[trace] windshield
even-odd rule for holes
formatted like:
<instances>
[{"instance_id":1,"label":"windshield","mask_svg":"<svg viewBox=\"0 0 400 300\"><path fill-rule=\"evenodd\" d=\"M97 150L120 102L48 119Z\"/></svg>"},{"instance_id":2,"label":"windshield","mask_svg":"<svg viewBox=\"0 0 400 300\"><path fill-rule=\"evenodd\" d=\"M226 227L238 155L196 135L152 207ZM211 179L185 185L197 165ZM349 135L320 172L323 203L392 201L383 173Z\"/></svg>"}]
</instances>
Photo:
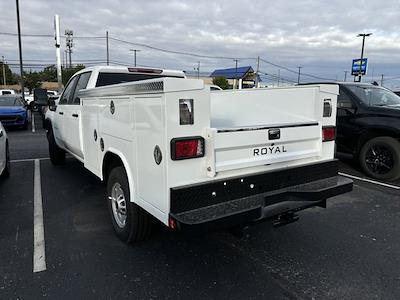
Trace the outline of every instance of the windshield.
<instances>
[{"instance_id":1,"label":"windshield","mask_svg":"<svg viewBox=\"0 0 400 300\"><path fill-rule=\"evenodd\" d=\"M23 106L21 99L17 97L0 97L0 106Z\"/></svg>"},{"instance_id":2,"label":"windshield","mask_svg":"<svg viewBox=\"0 0 400 300\"><path fill-rule=\"evenodd\" d=\"M363 101L363 103L369 106L400 106L400 97L394 93L390 91L380 87L376 87L349 85L348 88L359 98Z\"/></svg>"}]
</instances>

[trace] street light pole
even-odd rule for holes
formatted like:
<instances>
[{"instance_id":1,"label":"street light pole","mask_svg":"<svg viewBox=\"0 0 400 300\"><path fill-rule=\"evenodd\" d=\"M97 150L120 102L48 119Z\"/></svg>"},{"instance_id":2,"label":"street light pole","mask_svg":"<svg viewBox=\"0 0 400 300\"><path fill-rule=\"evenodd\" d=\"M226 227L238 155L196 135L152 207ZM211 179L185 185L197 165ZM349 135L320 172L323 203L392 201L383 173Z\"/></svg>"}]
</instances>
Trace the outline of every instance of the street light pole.
<instances>
[{"instance_id":1,"label":"street light pole","mask_svg":"<svg viewBox=\"0 0 400 300\"><path fill-rule=\"evenodd\" d=\"M345 75L344 78L344 82L346 82L347 76L348 71L344 71Z\"/></svg>"},{"instance_id":2,"label":"street light pole","mask_svg":"<svg viewBox=\"0 0 400 300\"><path fill-rule=\"evenodd\" d=\"M372 33L361 33L357 35L359 36L357 37L361 37L363 38L362 43L361 54L359 70L358 78L358 82L361 82L362 74L362 65L364 52L365 38L372 35Z\"/></svg>"},{"instance_id":3,"label":"street light pole","mask_svg":"<svg viewBox=\"0 0 400 300\"><path fill-rule=\"evenodd\" d=\"M25 102L24 87L23 68L22 49L21 34L20 25L19 6L19 0L16 0L16 4L17 22L18 36L19 52L20 68L21 82L21 92L23 101Z\"/></svg>"},{"instance_id":4,"label":"street light pole","mask_svg":"<svg viewBox=\"0 0 400 300\"><path fill-rule=\"evenodd\" d=\"M107 67L109 64L109 34L107 30L106 32L106 49Z\"/></svg>"}]
</instances>

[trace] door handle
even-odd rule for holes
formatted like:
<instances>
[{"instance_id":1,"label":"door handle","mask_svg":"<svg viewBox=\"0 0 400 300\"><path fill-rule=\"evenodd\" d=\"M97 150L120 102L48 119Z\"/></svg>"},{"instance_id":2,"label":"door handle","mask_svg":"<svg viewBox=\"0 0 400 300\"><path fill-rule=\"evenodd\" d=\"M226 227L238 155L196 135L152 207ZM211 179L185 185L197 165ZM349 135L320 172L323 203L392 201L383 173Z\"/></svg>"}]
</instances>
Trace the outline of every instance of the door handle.
<instances>
[{"instance_id":1,"label":"door handle","mask_svg":"<svg viewBox=\"0 0 400 300\"><path fill-rule=\"evenodd\" d=\"M72 114L72 117L78 117L78 114Z\"/></svg>"},{"instance_id":2,"label":"door handle","mask_svg":"<svg viewBox=\"0 0 400 300\"><path fill-rule=\"evenodd\" d=\"M64 113L60 111L59 114L61 115L65 114Z\"/></svg>"}]
</instances>

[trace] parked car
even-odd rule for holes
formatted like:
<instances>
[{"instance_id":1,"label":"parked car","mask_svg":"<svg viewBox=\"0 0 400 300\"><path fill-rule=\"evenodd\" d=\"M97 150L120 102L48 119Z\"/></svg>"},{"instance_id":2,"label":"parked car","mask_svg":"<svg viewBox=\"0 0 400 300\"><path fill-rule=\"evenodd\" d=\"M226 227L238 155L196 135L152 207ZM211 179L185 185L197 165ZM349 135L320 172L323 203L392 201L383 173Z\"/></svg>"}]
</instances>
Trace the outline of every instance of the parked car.
<instances>
[{"instance_id":1,"label":"parked car","mask_svg":"<svg viewBox=\"0 0 400 300\"><path fill-rule=\"evenodd\" d=\"M0 121L0 177L5 178L3 177L8 177L10 174L10 161L9 148L7 135L5 130Z\"/></svg>"},{"instance_id":2,"label":"parked car","mask_svg":"<svg viewBox=\"0 0 400 300\"><path fill-rule=\"evenodd\" d=\"M58 96L58 92L53 90L47 90L47 94L49 97L54 96Z\"/></svg>"},{"instance_id":3,"label":"parked car","mask_svg":"<svg viewBox=\"0 0 400 300\"><path fill-rule=\"evenodd\" d=\"M6 95L15 94L15 91L11 89L0 89L0 95Z\"/></svg>"},{"instance_id":4,"label":"parked car","mask_svg":"<svg viewBox=\"0 0 400 300\"><path fill-rule=\"evenodd\" d=\"M16 127L21 127L25 129L28 127L28 114L26 106L22 99L21 95L2 95L0 98L0 120L5 127L11 126Z\"/></svg>"}]
</instances>

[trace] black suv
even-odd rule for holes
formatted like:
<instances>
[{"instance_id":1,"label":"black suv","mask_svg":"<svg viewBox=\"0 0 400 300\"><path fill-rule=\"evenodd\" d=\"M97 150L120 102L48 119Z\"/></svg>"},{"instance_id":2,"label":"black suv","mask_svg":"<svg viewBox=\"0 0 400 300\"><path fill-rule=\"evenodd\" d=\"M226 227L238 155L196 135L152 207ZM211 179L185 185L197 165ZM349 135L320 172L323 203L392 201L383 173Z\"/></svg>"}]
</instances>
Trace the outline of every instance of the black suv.
<instances>
[{"instance_id":1,"label":"black suv","mask_svg":"<svg viewBox=\"0 0 400 300\"><path fill-rule=\"evenodd\" d=\"M388 89L370 84L345 82L339 83L339 92L337 110L337 136L336 143L338 152L352 153L358 160L360 165L366 174L376 179L393 180L400 178L400 97L395 94Z\"/></svg>"}]
</instances>

